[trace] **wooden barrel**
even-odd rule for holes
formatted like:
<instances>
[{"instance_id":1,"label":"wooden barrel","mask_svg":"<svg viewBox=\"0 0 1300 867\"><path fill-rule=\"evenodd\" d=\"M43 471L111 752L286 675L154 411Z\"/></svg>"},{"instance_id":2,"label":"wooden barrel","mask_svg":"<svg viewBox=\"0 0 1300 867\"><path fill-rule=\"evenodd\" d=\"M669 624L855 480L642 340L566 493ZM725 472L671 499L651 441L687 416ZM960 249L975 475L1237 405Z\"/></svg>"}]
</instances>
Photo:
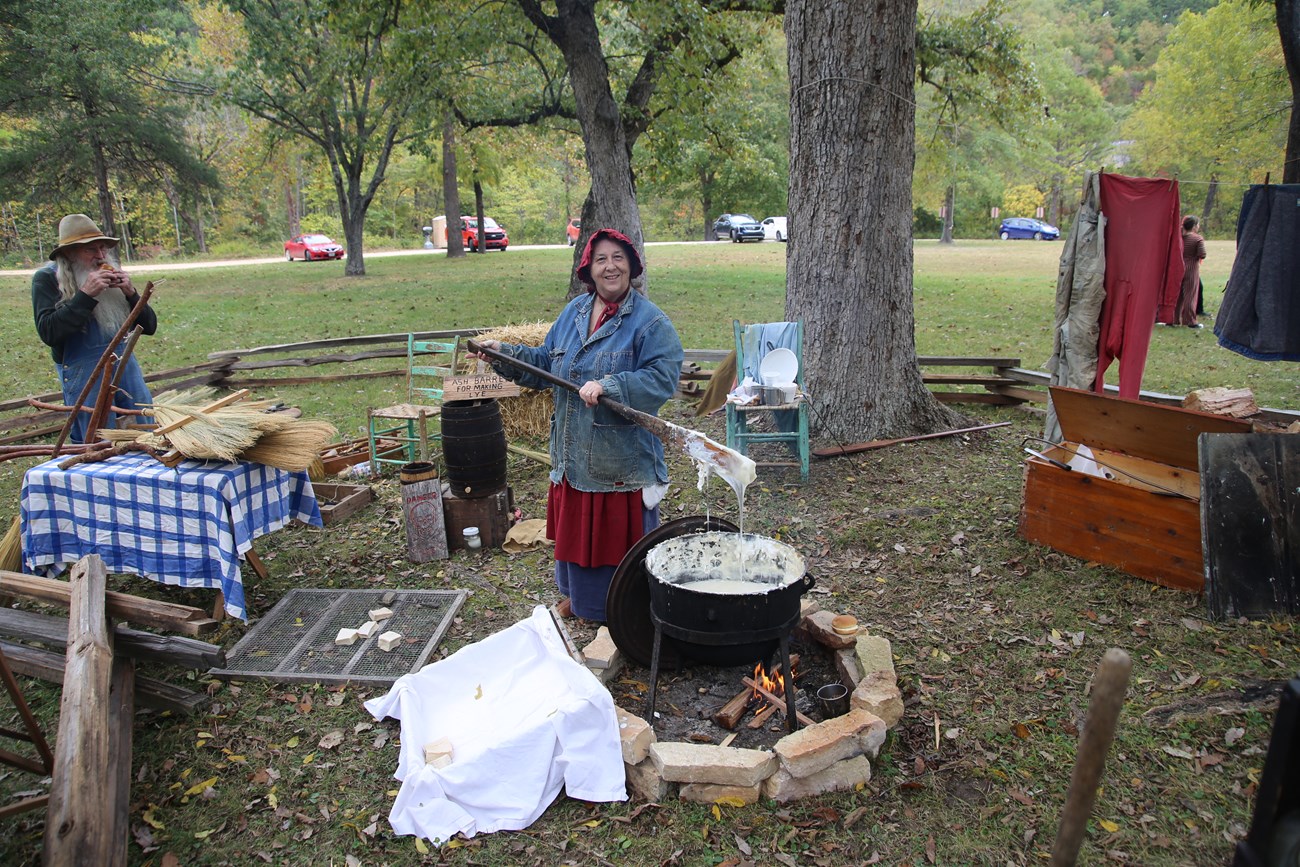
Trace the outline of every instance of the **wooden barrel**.
<instances>
[{"instance_id":1,"label":"wooden barrel","mask_svg":"<svg viewBox=\"0 0 1300 867\"><path fill-rule=\"evenodd\" d=\"M446 467L446 480L456 496L472 498L486 496L502 489L506 482L507 453L505 436L498 401L494 398L444 402L441 411L441 429L443 456Z\"/></svg>"}]
</instances>

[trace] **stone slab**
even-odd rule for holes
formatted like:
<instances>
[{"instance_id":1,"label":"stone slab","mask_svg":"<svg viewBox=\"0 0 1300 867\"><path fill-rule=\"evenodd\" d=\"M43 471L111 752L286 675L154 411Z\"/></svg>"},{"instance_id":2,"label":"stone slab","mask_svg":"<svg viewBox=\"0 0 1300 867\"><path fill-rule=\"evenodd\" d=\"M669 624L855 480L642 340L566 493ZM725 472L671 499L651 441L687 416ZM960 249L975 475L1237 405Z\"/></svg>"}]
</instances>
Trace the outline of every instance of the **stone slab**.
<instances>
[{"instance_id":1,"label":"stone slab","mask_svg":"<svg viewBox=\"0 0 1300 867\"><path fill-rule=\"evenodd\" d=\"M648 757L650 747L657 739L654 730L645 720L620 708L616 708L616 715L619 728L623 761L630 765L637 765Z\"/></svg>"},{"instance_id":2,"label":"stone slab","mask_svg":"<svg viewBox=\"0 0 1300 867\"><path fill-rule=\"evenodd\" d=\"M759 783L777 768L777 759L773 753L757 750L678 742L658 742L650 746L650 758L661 775L667 782L694 783L709 783L736 786L752 786Z\"/></svg>"},{"instance_id":3,"label":"stone slab","mask_svg":"<svg viewBox=\"0 0 1300 867\"><path fill-rule=\"evenodd\" d=\"M667 798L670 791L670 786L662 777L651 760L648 758L635 765L625 764L626 786L629 796L636 799L658 803Z\"/></svg>"},{"instance_id":4,"label":"stone slab","mask_svg":"<svg viewBox=\"0 0 1300 867\"><path fill-rule=\"evenodd\" d=\"M850 708L866 710L883 720L888 728L894 728L902 718L904 707L900 689L891 674L877 671L869 674L860 681L850 696Z\"/></svg>"},{"instance_id":5,"label":"stone slab","mask_svg":"<svg viewBox=\"0 0 1300 867\"><path fill-rule=\"evenodd\" d=\"M890 678L896 679L890 642L885 638L880 636L859 634L856 638L855 651L860 671L864 677L873 672L886 672Z\"/></svg>"},{"instance_id":6,"label":"stone slab","mask_svg":"<svg viewBox=\"0 0 1300 867\"><path fill-rule=\"evenodd\" d=\"M857 708L844 715L802 729L784 737L776 743L774 750L779 760L781 769L796 778L804 778L825 770L839 761L866 753L873 748L877 753L885 737L886 726L878 716Z\"/></svg>"},{"instance_id":7,"label":"stone slab","mask_svg":"<svg viewBox=\"0 0 1300 867\"><path fill-rule=\"evenodd\" d=\"M822 645L835 650L850 648L856 645L857 635L846 636L836 633L833 628L832 622L836 616L833 612L825 611L818 611L805 618L802 625L809 636Z\"/></svg>"},{"instance_id":8,"label":"stone slab","mask_svg":"<svg viewBox=\"0 0 1300 867\"><path fill-rule=\"evenodd\" d=\"M613 640L607 627L601 625L595 637L582 651L585 663L590 669L604 669L612 667L620 652Z\"/></svg>"},{"instance_id":9,"label":"stone slab","mask_svg":"<svg viewBox=\"0 0 1300 867\"><path fill-rule=\"evenodd\" d=\"M850 648L836 651L835 656L836 669L842 681L851 691L862 678L862 673L858 663L855 648Z\"/></svg>"},{"instance_id":10,"label":"stone slab","mask_svg":"<svg viewBox=\"0 0 1300 867\"><path fill-rule=\"evenodd\" d=\"M871 777L871 764L866 756L861 755L835 763L823 771L802 778L795 777L783 769L779 769L764 781L762 787L762 795L782 803L802 798L815 796L829 792L851 790L870 781Z\"/></svg>"}]
</instances>

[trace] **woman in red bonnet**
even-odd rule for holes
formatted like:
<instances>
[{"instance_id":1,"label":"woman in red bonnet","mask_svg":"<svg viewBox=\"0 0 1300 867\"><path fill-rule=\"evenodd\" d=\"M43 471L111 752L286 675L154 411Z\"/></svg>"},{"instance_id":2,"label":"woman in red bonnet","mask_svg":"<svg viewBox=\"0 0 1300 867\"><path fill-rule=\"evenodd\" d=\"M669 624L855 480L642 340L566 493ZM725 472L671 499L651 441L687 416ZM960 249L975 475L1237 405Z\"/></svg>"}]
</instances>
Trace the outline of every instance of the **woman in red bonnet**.
<instances>
[{"instance_id":1,"label":"woman in red bonnet","mask_svg":"<svg viewBox=\"0 0 1300 867\"><path fill-rule=\"evenodd\" d=\"M589 238L576 273L589 290L568 303L539 347L483 341L483 345L580 385L578 393L554 386L555 409L550 430L551 483L548 500L547 536L555 541L555 579L565 598L559 610L593 621L604 622L606 594L614 571L632 545L659 524L658 505L667 490L668 476L662 443L648 431L598 403L601 396L654 415L675 392L683 358L682 344L668 317L631 284L645 270L640 255L630 239L613 229L601 228ZM497 360L493 365L498 374L531 388L546 389L552 384Z\"/></svg>"}]
</instances>

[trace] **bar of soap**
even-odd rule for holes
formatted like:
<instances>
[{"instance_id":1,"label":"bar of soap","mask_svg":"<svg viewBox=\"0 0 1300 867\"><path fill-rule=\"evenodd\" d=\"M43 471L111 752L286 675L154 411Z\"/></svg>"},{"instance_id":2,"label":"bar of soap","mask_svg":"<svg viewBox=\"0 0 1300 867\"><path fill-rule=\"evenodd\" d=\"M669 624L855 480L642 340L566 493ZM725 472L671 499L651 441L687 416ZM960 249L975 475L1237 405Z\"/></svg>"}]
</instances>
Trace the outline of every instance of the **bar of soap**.
<instances>
[{"instance_id":1,"label":"bar of soap","mask_svg":"<svg viewBox=\"0 0 1300 867\"><path fill-rule=\"evenodd\" d=\"M449 740L444 737L424 745L423 750L425 763L440 769L450 764L453 758L453 747Z\"/></svg>"},{"instance_id":2,"label":"bar of soap","mask_svg":"<svg viewBox=\"0 0 1300 867\"><path fill-rule=\"evenodd\" d=\"M341 628L336 636L334 643L339 646L349 646L354 644L358 638L359 632L357 629L345 628Z\"/></svg>"},{"instance_id":3,"label":"bar of soap","mask_svg":"<svg viewBox=\"0 0 1300 867\"><path fill-rule=\"evenodd\" d=\"M373 635L380 626L376 621L370 620L365 623L356 630L358 636L363 639L368 639Z\"/></svg>"},{"instance_id":4,"label":"bar of soap","mask_svg":"<svg viewBox=\"0 0 1300 867\"><path fill-rule=\"evenodd\" d=\"M386 652L390 651L397 647L402 641L402 634L391 630L378 635L378 645L380 649Z\"/></svg>"},{"instance_id":5,"label":"bar of soap","mask_svg":"<svg viewBox=\"0 0 1300 867\"><path fill-rule=\"evenodd\" d=\"M369 619L378 623L392 617L393 613L388 607L381 607L379 608L370 610L368 613Z\"/></svg>"}]
</instances>

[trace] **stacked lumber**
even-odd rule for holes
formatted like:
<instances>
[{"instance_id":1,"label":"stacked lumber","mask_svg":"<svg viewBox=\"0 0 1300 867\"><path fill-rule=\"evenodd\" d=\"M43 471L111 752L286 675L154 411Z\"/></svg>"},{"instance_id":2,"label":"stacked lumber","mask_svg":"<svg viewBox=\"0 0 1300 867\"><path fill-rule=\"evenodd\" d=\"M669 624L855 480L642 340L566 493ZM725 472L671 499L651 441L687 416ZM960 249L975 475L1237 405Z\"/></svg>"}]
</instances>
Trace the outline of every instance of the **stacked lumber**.
<instances>
[{"instance_id":1,"label":"stacked lumber","mask_svg":"<svg viewBox=\"0 0 1300 867\"><path fill-rule=\"evenodd\" d=\"M1196 411L1241 418L1257 414L1259 409L1251 389L1247 388L1211 387L1192 391L1181 401L1184 408Z\"/></svg>"}]
</instances>

